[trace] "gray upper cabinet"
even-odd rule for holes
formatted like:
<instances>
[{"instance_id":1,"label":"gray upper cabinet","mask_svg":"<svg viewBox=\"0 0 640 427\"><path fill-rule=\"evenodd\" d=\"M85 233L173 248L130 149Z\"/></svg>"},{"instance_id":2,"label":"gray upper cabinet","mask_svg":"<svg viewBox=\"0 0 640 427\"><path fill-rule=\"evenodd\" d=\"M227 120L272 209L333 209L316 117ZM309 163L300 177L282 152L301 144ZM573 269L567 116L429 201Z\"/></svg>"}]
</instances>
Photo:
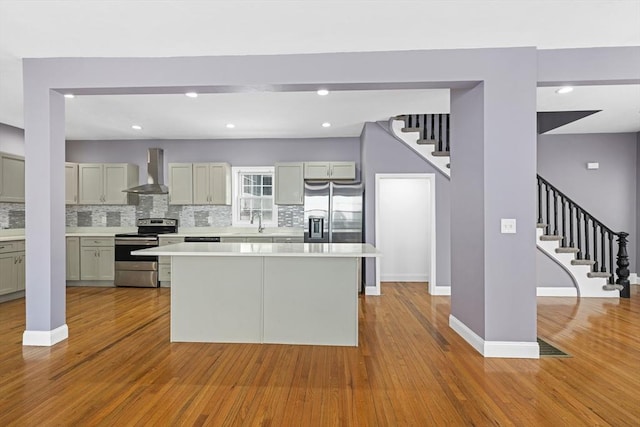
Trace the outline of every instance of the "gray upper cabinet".
<instances>
[{"instance_id":1,"label":"gray upper cabinet","mask_svg":"<svg viewBox=\"0 0 640 427\"><path fill-rule=\"evenodd\" d=\"M25 162L23 157L5 153L0 153L0 201L4 202L25 203Z\"/></svg>"},{"instance_id":2,"label":"gray upper cabinet","mask_svg":"<svg viewBox=\"0 0 640 427\"><path fill-rule=\"evenodd\" d=\"M193 204L231 205L231 166L227 163L193 163Z\"/></svg>"},{"instance_id":3,"label":"gray upper cabinet","mask_svg":"<svg viewBox=\"0 0 640 427\"><path fill-rule=\"evenodd\" d=\"M138 165L119 163L108 163L104 164L96 163L82 163L78 165L79 185L79 204L108 204L119 205L128 203L128 194L122 191L138 184Z\"/></svg>"},{"instance_id":4,"label":"gray upper cabinet","mask_svg":"<svg viewBox=\"0 0 640 427\"><path fill-rule=\"evenodd\" d=\"M313 180L354 180L356 177L356 171L355 162L304 162L304 179Z\"/></svg>"},{"instance_id":5,"label":"gray upper cabinet","mask_svg":"<svg viewBox=\"0 0 640 427\"><path fill-rule=\"evenodd\" d=\"M168 165L169 173L169 204L180 205L193 204L193 163L171 163Z\"/></svg>"},{"instance_id":6,"label":"gray upper cabinet","mask_svg":"<svg viewBox=\"0 0 640 427\"><path fill-rule=\"evenodd\" d=\"M304 164L301 162L296 162L292 163L275 163L275 199L274 203L278 205L299 205L303 204L304 188Z\"/></svg>"},{"instance_id":7,"label":"gray upper cabinet","mask_svg":"<svg viewBox=\"0 0 640 427\"><path fill-rule=\"evenodd\" d=\"M78 204L78 165L75 163L65 163L65 204Z\"/></svg>"}]
</instances>

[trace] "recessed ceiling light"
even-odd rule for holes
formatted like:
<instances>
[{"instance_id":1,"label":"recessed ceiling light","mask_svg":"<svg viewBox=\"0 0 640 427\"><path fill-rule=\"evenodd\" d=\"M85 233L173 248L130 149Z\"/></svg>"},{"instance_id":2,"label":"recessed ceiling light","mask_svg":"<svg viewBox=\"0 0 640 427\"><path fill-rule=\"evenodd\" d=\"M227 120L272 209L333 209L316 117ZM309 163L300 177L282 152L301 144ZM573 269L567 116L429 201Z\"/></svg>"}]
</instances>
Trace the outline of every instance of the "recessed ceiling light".
<instances>
[{"instance_id":1,"label":"recessed ceiling light","mask_svg":"<svg viewBox=\"0 0 640 427\"><path fill-rule=\"evenodd\" d=\"M228 123L227 125L226 123L226 127L230 129L236 128L234 127L236 126L232 123Z\"/></svg>"},{"instance_id":2,"label":"recessed ceiling light","mask_svg":"<svg viewBox=\"0 0 640 427\"><path fill-rule=\"evenodd\" d=\"M143 129L142 126L138 125L132 125L131 128L135 130L141 130Z\"/></svg>"},{"instance_id":3,"label":"recessed ceiling light","mask_svg":"<svg viewBox=\"0 0 640 427\"><path fill-rule=\"evenodd\" d=\"M322 127L326 128L331 127L331 123L327 122L323 122L325 123L322 123Z\"/></svg>"},{"instance_id":4,"label":"recessed ceiling light","mask_svg":"<svg viewBox=\"0 0 640 427\"><path fill-rule=\"evenodd\" d=\"M72 99L75 98L75 95L71 93L66 93L68 94L64 94L64 97L68 99Z\"/></svg>"},{"instance_id":5,"label":"recessed ceiling light","mask_svg":"<svg viewBox=\"0 0 640 427\"><path fill-rule=\"evenodd\" d=\"M329 90L325 89L319 89L317 92L317 94L321 96L325 96L329 94Z\"/></svg>"},{"instance_id":6,"label":"recessed ceiling light","mask_svg":"<svg viewBox=\"0 0 640 427\"><path fill-rule=\"evenodd\" d=\"M185 93L185 96L192 98L196 98L198 97L198 93L194 92L189 92Z\"/></svg>"},{"instance_id":7,"label":"recessed ceiling light","mask_svg":"<svg viewBox=\"0 0 640 427\"><path fill-rule=\"evenodd\" d=\"M561 94L565 94L569 93L573 91L573 87L567 86L561 88L556 90L556 93Z\"/></svg>"}]
</instances>

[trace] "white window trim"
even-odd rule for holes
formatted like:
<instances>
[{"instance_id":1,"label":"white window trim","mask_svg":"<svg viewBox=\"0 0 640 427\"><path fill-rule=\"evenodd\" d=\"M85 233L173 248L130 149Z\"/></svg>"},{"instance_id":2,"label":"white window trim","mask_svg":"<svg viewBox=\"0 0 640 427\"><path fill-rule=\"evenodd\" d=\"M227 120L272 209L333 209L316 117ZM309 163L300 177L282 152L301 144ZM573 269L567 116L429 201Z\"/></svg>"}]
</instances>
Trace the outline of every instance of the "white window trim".
<instances>
[{"instance_id":1,"label":"white window trim","mask_svg":"<svg viewBox=\"0 0 640 427\"><path fill-rule=\"evenodd\" d=\"M232 226L237 227L257 227L257 223L251 224L250 221L244 221L240 220L239 215L238 208L240 204L238 200L239 196L239 177L240 173L254 173L258 174L265 173L270 173L274 176L272 180L273 186L272 196L275 202L275 167L271 166L241 166L239 167L232 167L232 193L233 197L232 202ZM274 203L273 207L272 220L262 222L263 227L278 227L278 206Z\"/></svg>"}]
</instances>

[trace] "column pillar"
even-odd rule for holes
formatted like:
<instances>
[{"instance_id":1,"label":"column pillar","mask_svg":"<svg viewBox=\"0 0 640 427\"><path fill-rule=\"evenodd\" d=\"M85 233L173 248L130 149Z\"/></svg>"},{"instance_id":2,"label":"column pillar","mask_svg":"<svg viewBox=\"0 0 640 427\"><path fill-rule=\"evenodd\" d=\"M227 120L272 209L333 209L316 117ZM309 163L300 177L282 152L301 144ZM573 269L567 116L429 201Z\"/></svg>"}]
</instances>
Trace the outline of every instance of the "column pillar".
<instances>
[{"instance_id":1,"label":"column pillar","mask_svg":"<svg viewBox=\"0 0 640 427\"><path fill-rule=\"evenodd\" d=\"M536 337L536 244L535 239L536 209L536 54L534 49L514 52L496 59L494 75L470 89L453 90L451 100L452 141L451 146L451 242L452 288L450 326L486 357L505 357L538 358L539 352ZM516 219L516 234L501 234L501 219Z\"/></svg>"},{"instance_id":2,"label":"column pillar","mask_svg":"<svg viewBox=\"0 0 640 427\"><path fill-rule=\"evenodd\" d=\"M41 84L40 69L31 67L25 60L24 68L25 156L26 216L26 319L26 329L23 335L23 345L50 346L67 338L68 330L65 317L66 274L65 225L65 176L64 172L65 152L65 136L64 99L62 95Z\"/></svg>"}]
</instances>

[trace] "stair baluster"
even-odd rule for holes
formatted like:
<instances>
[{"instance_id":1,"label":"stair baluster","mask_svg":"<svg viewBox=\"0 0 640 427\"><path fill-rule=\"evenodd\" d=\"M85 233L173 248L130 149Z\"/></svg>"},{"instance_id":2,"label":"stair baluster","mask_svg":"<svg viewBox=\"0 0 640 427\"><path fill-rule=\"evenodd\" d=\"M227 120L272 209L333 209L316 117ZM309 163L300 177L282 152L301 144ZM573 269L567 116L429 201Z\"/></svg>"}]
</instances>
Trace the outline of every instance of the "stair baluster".
<instances>
[{"instance_id":1,"label":"stair baluster","mask_svg":"<svg viewBox=\"0 0 640 427\"><path fill-rule=\"evenodd\" d=\"M612 272L614 271L613 250L613 234L609 232L609 267L610 267L609 271ZM615 279L613 273L609 278L609 282L610 284L614 284L615 283Z\"/></svg>"},{"instance_id":2,"label":"stair baluster","mask_svg":"<svg viewBox=\"0 0 640 427\"><path fill-rule=\"evenodd\" d=\"M593 259L595 263L592 270L594 272L598 272L598 254L597 249L598 251L597 238L597 225L595 221L592 221L593 233Z\"/></svg>"},{"instance_id":3,"label":"stair baluster","mask_svg":"<svg viewBox=\"0 0 640 427\"><path fill-rule=\"evenodd\" d=\"M586 212L583 213L584 217L584 227L585 247L585 258L586 260L590 260L589 245L589 229L588 225L589 219L586 213Z\"/></svg>"},{"instance_id":4,"label":"stair baluster","mask_svg":"<svg viewBox=\"0 0 640 427\"><path fill-rule=\"evenodd\" d=\"M568 203L569 213L569 247L575 247L574 238L574 229L573 212L574 208L573 204L570 202Z\"/></svg>"},{"instance_id":5,"label":"stair baluster","mask_svg":"<svg viewBox=\"0 0 640 427\"><path fill-rule=\"evenodd\" d=\"M446 144L445 151L449 152L450 150L450 116L448 113L446 116L446 139L445 137Z\"/></svg>"},{"instance_id":6,"label":"stair baluster","mask_svg":"<svg viewBox=\"0 0 640 427\"><path fill-rule=\"evenodd\" d=\"M561 216L562 220L562 227L563 245L561 246L566 246L567 239L566 222L566 199L562 198L561 200L562 208Z\"/></svg>"},{"instance_id":7,"label":"stair baluster","mask_svg":"<svg viewBox=\"0 0 640 427\"><path fill-rule=\"evenodd\" d=\"M437 143L438 150L436 151L443 151L443 147L442 128L442 114L438 114L438 145Z\"/></svg>"},{"instance_id":8,"label":"stair baluster","mask_svg":"<svg viewBox=\"0 0 640 427\"><path fill-rule=\"evenodd\" d=\"M558 230L558 195L554 188L553 190L552 188L553 205L554 221L554 227L553 234L557 236L559 235Z\"/></svg>"},{"instance_id":9,"label":"stair baluster","mask_svg":"<svg viewBox=\"0 0 640 427\"><path fill-rule=\"evenodd\" d=\"M543 223L542 212L542 205L543 207L542 198L542 185L540 180L539 177L537 181L538 197L538 218L537 222L538 224L542 224Z\"/></svg>"},{"instance_id":10,"label":"stair baluster","mask_svg":"<svg viewBox=\"0 0 640 427\"><path fill-rule=\"evenodd\" d=\"M576 218L577 226L576 224L577 240L577 245L578 251L576 255L576 259L580 260L583 259L583 255L581 241L581 215L577 207L576 208Z\"/></svg>"},{"instance_id":11,"label":"stair baluster","mask_svg":"<svg viewBox=\"0 0 640 427\"><path fill-rule=\"evenodd\" d=\"M605 259L605 242L606 244L605 237L605 232L603 227L601 225L600 230L601 251L601 272L606 272Z\"/></svg>"},{"instance_id":12,"label":"stair baluster","mask_svg":"<svg viewBox=\"0 0 640 427\"><path fill-rule=\"evenodd\" d=\"M433 113L431 116L431 131L430 138L431 140L435 140L435 116Z\"/></svg>"}]
</instances>

